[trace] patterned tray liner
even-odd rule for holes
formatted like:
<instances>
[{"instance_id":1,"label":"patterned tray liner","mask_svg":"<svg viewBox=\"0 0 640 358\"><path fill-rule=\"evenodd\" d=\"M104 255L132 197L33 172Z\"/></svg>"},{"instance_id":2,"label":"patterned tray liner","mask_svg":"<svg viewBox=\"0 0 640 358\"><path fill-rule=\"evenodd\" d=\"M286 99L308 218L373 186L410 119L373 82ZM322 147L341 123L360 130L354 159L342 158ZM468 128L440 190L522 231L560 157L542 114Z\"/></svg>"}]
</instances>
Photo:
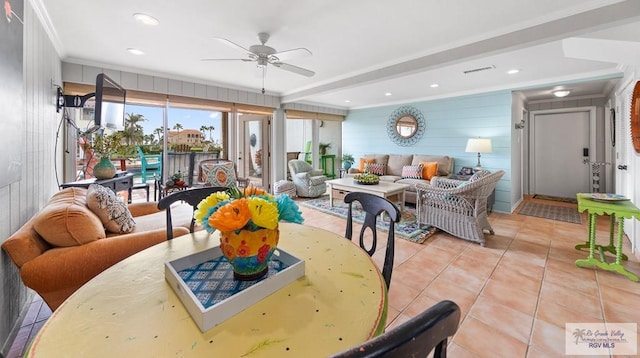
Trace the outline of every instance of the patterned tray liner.
<instances>
[{"instance_id":1,"label":"patterned tray liner","mask_svg":"<svg viewBox=\"0 0 640 358\"><path fill-rule=\"evenodd\" d=\"M224 257L219 257L185 269L178 272L178 274L204 307L206 309L260 282L281 272L289 266L281 261L274 255L269 262L268 267L268 273L264 276L257 280L251 281L240 281L234 279L232 267Z\"/></svg>"}]
</instances>

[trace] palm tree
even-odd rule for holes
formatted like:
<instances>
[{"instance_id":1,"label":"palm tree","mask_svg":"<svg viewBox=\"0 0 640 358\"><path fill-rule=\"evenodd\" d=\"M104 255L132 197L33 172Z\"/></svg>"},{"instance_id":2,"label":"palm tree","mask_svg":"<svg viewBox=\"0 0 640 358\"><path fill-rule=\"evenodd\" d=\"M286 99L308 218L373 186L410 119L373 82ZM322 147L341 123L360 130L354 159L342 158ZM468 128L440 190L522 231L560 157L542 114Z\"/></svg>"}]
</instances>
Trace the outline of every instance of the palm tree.
<instances>
[{"instance_id":1,"label":"palm tree","mask_svg":"<svg viewBox=\"0 0 640 358\"><path fill-rule=\"evenodd\" d=\"M212 141L212 131L216 130L214 126L209 126L203 125L200 127L200 131L205 132L205 131L209 131L209 140Z\"/></svg>"},{"instance_id":2,"label":"palm tree","mask_svg":"<svg viewBox=\"0 0 640 358\"><path fill-rule=\"evenodd\" d=\"M128 145L137 144L144 139L144 131L142 126L137 122L142 122L148 120L141 114L127 113L125 120L125 125L124 136Z\"/></svg>"},{"instance_id":3,"label":"palm tree","mask_svg":"<svg viewBox=\"0 0 640 358\"><path fill-rule=\"evenodd\" d=\"M180 123L176 123L173 127L174 130L178 130L177 131L179 135L180 130L184 128L183 127Z\"/></svg>"},{"instance_id":4,"label":"palm tree","mask_svg":"<svg viewBox=\"0 0 640 358\"><path fill-rule=\"evenodd\" d=\"M572 334L576 339L576 344L578 344L578 342L579 338L584 338L582 337L586 334L586 330L584 329L575 329L573 333Z\"/></svg>"},{"instance_id":5,"label":"palm tree","mask_svg":"<svg viewBox=\"0 0 640 358\"><path fill-rule=\"evenodd\" d=\"M158 139L158 141L159 143L162 139L164 135L164 127L162 126L158 128L157 128L152 132L157 135Z\"/></svg>"}]
</instances>

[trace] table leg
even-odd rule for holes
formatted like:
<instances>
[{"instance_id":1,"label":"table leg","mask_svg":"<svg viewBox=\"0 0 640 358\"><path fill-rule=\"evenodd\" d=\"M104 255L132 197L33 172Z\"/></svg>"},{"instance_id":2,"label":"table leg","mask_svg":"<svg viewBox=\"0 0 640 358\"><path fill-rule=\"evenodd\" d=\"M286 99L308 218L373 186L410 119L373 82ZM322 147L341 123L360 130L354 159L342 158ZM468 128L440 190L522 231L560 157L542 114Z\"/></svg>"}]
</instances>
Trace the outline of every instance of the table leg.
<instances>
[{"instance_id":1,"label":"table leg","mask_svg":"<svg viewBox=\"0 0 640 358\"><path fill-rule=\"evenodd\" d=\"M333 204L333 189L331 183L329 186L330 202L330 207L331 207L335 206Z\"/></svg>"},{"instance_id":2,"label":"table leg","mask_svg":"<svg viewBox=\"0 0 640 358\"><path fill-rule=\"evenodd\" d=\"M591 231L588 234L587 241L583 244L579 244L575 245L575 249L578 250L591 247L590 246L590 239ZM588 214L588 225L589 231L590 229L592 224L592 220L595 220L595 215Z\"/></svg>"},{"instance_id":3,"label":"table leg","mask_svg":"<svg viewBox=\"0 0 640 358\"><path fill-rule=\"evenodd\" d=\"M602 262L594 258L595 244L595 230L596 214L590 213L588 215L588 240L589 254L587 259L580 259L575 262L576 266L581 267L588 267L597 265Z\"/></svg>"}]
</instances>

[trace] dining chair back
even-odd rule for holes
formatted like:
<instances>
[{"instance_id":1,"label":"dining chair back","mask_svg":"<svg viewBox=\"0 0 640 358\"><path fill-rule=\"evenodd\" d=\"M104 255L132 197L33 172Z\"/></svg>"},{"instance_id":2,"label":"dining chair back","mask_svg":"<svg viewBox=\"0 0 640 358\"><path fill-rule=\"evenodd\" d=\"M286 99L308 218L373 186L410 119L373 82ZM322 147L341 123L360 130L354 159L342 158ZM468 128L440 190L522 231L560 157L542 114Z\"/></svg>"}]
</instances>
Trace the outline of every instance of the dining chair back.
<instances>
[{"instance_id":1,"label":"dining chair back","mask_svg":"<svg viewBox=\"0 0 640 358\"><path fill-rule=\"evenodd\" d=\"M382 214L386 214L390 220L384 261L382 273L388 289L390 285L393 267L395 239L395 223L399 222L401 217L400 212L396 205L385 198L371 194L362 192L350 192L344 197L344 201L348 206L348 211L345 237L352 241L353 223L353 205L354 201L358 201L365 213L365 217L359 237L359 246L367 252L371 256L375 253L377 246L377 220ZM364 238L367 228L371 230L372 236L371 244L368 249Z\"/></svg>"},{"instance_id":2,"label":"dining chair back","mask_svg":"<svg viewBox=\"0 0 640 358\"><path fill-rule=\"evenodd\" d=\"M448 337L452 337L458 329L461 313L458 305L451 301L446 300L440 302L395 328L359 345L334 355L333 358L355 358L366 357L371 358L376 357L397 358L412 357L427 357L430 352L434 351L433 358L445 358L446 354Z\"/></svg>"},{"instance_id":3,"label":"dining chair back","mask_svg":"<svg viewBox=\"0 0 640 358\"><path fill-rule=\"evenodd\" d=\"M147 182L148 177L162 177L162 155L160 154L154 155L144 154L140 147L136 147L139 156L141 161L141 178L143 183Z\"/></svg>"},{"instance_id":4,"label":"dining chair back","mask_svg":"<svg viewBox=\"0 0 640 358\"><path fill-rule=\"evenodd\" d=\"M193 207L194 213L199 203L205 198L214 193L228 190L228 187L199 187L180 191L177 191L167 195L158 201L157 207L161 210L166 210L167 240L173 240L171 210L171 204L172 204L178 201L184 201ZM195 219L192 214L190 226L190 232L193 234L195 225Z\"/></svg>"}]
</instances>

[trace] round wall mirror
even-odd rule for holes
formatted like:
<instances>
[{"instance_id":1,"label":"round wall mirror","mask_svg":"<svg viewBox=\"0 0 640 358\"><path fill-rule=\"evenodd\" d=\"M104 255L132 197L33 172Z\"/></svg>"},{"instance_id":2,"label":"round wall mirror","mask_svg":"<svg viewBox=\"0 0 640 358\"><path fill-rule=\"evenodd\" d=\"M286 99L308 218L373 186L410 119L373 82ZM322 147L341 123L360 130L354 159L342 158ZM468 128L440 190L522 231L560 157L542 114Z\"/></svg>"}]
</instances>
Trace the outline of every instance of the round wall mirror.
<instances>
[{"instance_id":1,"label":"round wall mirror","mask_svg":"<svg viewBox=\"0 0 640 358\"><path fill-rule=\"evenodd\" d=\"M636 153L640 153L640 80L635 85L632 97L631 108L631 115L630 124L632 144Z\"/></svg>"},{"instance_id":2,"label":"round wall mirror","mask_svg":"<svg viewBox=\"0 0 640 358\"><path fill-rule=\"evenodd\" d=\"M404 138L409 138L413 136L417 132L418 124L417 120L411 115L404 115L396 120L396 131L398 135Z\"/></svg>"},{"instance_id":3,"label":"round wall mirror","mask_svg":"<svg viewBox=\"0 0 640 358\"><path fill-rule=\"evenodd\" d=\"M404 106L395 110L390 116L387 123L387 131L390 139L395 143L401 146L411 146L418 142L424 133L425 129L425 123L423 115L417 108L409 106Z\"/></svg>"}]
</instances>

